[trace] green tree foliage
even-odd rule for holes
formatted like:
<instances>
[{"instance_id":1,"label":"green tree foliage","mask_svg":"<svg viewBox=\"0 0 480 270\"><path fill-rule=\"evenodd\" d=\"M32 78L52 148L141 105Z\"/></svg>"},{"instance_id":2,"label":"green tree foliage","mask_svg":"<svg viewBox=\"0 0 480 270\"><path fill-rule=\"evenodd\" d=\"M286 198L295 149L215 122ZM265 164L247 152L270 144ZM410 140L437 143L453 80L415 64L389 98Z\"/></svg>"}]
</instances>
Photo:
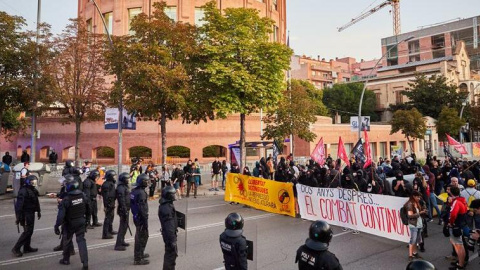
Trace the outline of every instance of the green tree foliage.
<instances>
[{"instance_id":1,"label":"green tree foliage","mask_svg":"<svg viewBox=\"0 0 480 270\"><path fill-rule=\"evenodd\" d=\"M186 147L182 146L172 146L167 148L167 154L170 158L171 157L190 158L190 149Z\"/></svg>"},{"instance_id":2,"label":"green tree foliage","mask_svg":"<svg viewBox=\"0 0 480 270\"><path fill-rule=\"evenodd\" d=\"M210 146L204 147L202 151L203 153L203 157L225 157L226 153L226 149L224 147L217 145L212 145Z\"/></svg>"},{"instance_id":3,"label":"green tree foliage","mask_svg":"<svg viewBox=\"0 0 480 270\"><path fill-rule=\"evenodd\" d=\"M459 117L458 112L455 108L449 108L446 106L444 106L441 111L439 115L437 120L436 125L437 132L439 136L439 139L445 141L446 139L446 133L453 137L459 133L461 126L465 125L465 121Z\"/></svg>"},{"instance_id":4,"label":"green tree foliage","mask_svg":"<svg viewBox=\"0 0 480 270\"><path fill-rule=\"evenodd\" d=\"M465 92L457 92L457 87L448 83L446 77L434 75L430 77L428 77L422 74L417 74L414 81L409 84L409 89L401 92L410 100L405 104L411 108L416 108L425 116L429 116L433 118L438 119L444 106L451 108L455 108L457 112L461 109L462 103L469 94Z\"/></svg>"},{"instance_id":5,"label":"green tree foliage","mask_svg":"<svg viewBox=\"0 0 480 270\"><path fill-rule=\"evenodd\" d=\"M187 71L186 65L192 58L197 49L196 40L196 30L194 26L180 22L174 22L164 13L165 3L154 3L155 10L150 18L143 13L136 16L132 22L131 29L136 33L132 36L114 40L115 49L107 54L107 58L111 67L111 72L117 75L116 89L125 89L125 107L131 111L137 111L142 118L154 119L160 122L162 138L162 163L166 163L167 149L166 124L168 119L173 119L184 113L189 116L187 120L196 120L197 111L193 109L195 104L194 102L189 103L191 107L187 107L187 98L193 98L194 93L191 84L191 77Z\"/></svg>"},{"instance_id":6,"label":"green tree foliage","mask_svg":"<svg viewBox=\"0 0 480 270\"><path fill-rule=\"evenodd\" d=\"M115 150L113 148L109 147L99 147L96 154L97 158L115 158Z\"/></svg>"},{"instance_id":7,"label":"green tree foliage","mask_svg":"<svg viewBox=\"0 0 480 270\"><path fill-rule=\"evenodd\" d=\"M295 87L301 87L305 89L306 93L310 99L314 106L314 114L320 116L329 116L328 109L324 104L323 101L323 91L320 90L316 88L313 84L308 81L304 80L298 80L292 79L291 81L291 85L292 89Z\"/></svg>"},{"instance_id":8,"label":"green tree foliage","mask_svg":"<svg viewBox=\"0 0 480 270\"><path fill-rule=\"evenodd\" d=\"M310 131L310 125L316 121L316 117L315 114L320 110L326 113L326 110L321 100L315 100L309 92L315 94L315 91L320 92L316 89L308 88L312 84L297 80L292 80L290 89L284 91L283 96L279 103L277 108L268 112L266 117L262 120L266 123L266 127L264 130L263 137L269 139L276 139L281 142L283 142L285 137L292 135L297 136L302 139L309 142L313 141L317 135ZM293 148L296 146L293 142ZM294 153L294 149L292 149L292 153Z\"/></svg>"},{"instance_id":9,"label":"green tree foliage","mask_svg":"<svg viewBox=\"0 0 480 270\"><path fill-rule=\"evenodd\" d=\"M211 1L205 7L205 23L200 29L200 55L197 68L200 74L198 78L203 78L202 84L204 89L211 91L210 101L218 117L225 117L231 113L240 113L240 145L241 151L240 166L243 167L243 160L246 154L245 149L245 116L253 112L257 112L262 108L268 110L275 107L281 99L285 84L284 80L285 76L284 71L288 69L292 51L286 46L279 43L269 41L269 37L272 31L274 22L270 19L260 17L257 9L231 8L220 11L216 6L216 1Z\"/></svg>"},{"instance_id":10,"label":"green tree foliage","mask_svg":"<svg viewBox=\"0 0 480 270\"><path fill-rule=\"evenodd\" d=\"M152 156L152 149L147 147L141 146L137 146L129 149L129 153L130 157L142 157L151 158Z\"/></svg>"},{"instance_id":11,"label":"green tree foliage","mask_svg":"<svg viewBox=\"0 0 480 270\"><path fill-rule=\"evenodd\" d=\"M331 88L323 89L323 102L329 110L332 117L338 112L341 117L343 123L349 122L351 116L358 116L358 111L359 103L363 87L363 83L350 83L346 84L336 84ZM374 92L366 89L364 96L362 107L362 116L370 116L371 123L372 122L380 120L374 110L375 110L376 101Z\"/></svg>"},{"instance_id":12,"label":"green tree foliage","mask_svg":"<svg viewBox=\"0 0 480 270\"><path fill-rule=\"evenodd\" d=\"M393 134L399 131L401 131L406 137L410 147L412 150L411 143L411 139L418 139L424 137L427 129L425 121L421 113L416 109L414 108L410 110L399 110L394 113L392 119L390 123L392 125L390 134Z\"/></svg>"},{"instance_id":13,"label":"green tree foliage","mask_svg":"<svg viewBox=\"0 0 480 270\"><path fill-rule=\"evenodd\" d=\"M102 97L105 92L104 67L104 60L103 55L105 47L103 37L89 33L83 20L81 19L76 19L71 22L60 36L54 40L55 62L52 71L55 77L53 90L57 101L64 107L63 113L68 117L68 121L72 121L75 125L75 159L77 163L79 159L79 144L82 123L86 121L102 119L103 107L103 101Z\"/></svg>"}]
</instances>

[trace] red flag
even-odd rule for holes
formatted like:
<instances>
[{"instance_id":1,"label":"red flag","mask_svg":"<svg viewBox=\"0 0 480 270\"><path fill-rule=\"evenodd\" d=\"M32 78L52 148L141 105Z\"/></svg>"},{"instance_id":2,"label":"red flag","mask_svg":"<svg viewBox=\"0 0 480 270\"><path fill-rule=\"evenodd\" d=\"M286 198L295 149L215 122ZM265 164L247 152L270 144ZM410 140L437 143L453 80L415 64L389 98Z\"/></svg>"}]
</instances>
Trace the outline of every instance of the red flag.
<instances>
[{"instance_id":1,"label":"red flag","mask_svg":"<svg viewBox=\"0 0 480 270\"><path fill-rule=\"evenodd\" d=\"M364 165L364 168L368 167L372 162L371 150L368 137L368 134L366 130L364 130L365 143L364 150L365 148L366 161Z\"/></svg>"},{"instance_id":2,"label":"red flag","mask_svg":"<svg viewBox=\"0 0 480 270\"><path fill-rule=\"evenodd\" d=\"M451 145L460 145L460 143L447 134L446 135L446 136L448 140L448 144Z\"/></svg>"},{"instance_id":3,"label":"red flag","mask_svg":"<svg viewBox=\"0 0 480 270\"><path fill-rule=\"evenodd\" d=\"M324 165L325 163L325 150L323 141L323 137L322 137L317 144L315 148L311 154L311 158L316 162L321 165Z\"/></svg>"},{"instance_id":4,"label":"red flag","mask_svg":"<svg viewBox=\"0 0 480 270\"><path fill-rule=\"evenodd\" d=\"M342 140L340 136L339 138L338 149L337 154L337 158L339 158L344 161L347 165L349 167L350 167L350 163Z\"/></svg>"}]
</instances>

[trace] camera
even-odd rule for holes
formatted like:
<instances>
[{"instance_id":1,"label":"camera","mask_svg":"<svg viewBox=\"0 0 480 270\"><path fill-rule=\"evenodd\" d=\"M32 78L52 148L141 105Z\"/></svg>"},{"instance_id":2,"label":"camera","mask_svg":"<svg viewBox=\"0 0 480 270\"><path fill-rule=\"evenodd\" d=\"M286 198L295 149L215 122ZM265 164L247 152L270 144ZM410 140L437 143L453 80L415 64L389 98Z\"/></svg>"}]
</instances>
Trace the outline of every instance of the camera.
<instances>
[{"instance_id":1,"label":"camera","mask_svg":"<svg viewBox=\"0 0 480 270\"><path fill-rule=\"evenodd\" d=\"M470 236L472 235L469 235L468 240L466 242L466 247L468 250L473 252L475 249L476 240L475 240ZM471 233L475 232L480 233L480 230L472 230Z\"/></svg>"}]
</instances>

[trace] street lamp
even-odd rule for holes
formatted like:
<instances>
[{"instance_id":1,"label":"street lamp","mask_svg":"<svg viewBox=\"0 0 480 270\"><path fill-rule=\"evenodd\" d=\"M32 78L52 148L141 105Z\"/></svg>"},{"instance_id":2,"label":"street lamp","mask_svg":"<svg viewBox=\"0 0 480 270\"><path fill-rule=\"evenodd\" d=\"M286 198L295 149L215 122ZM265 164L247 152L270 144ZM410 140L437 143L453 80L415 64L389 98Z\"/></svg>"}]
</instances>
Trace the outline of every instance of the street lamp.
<instances>
[{"instance_id":1,"label":"street lamp","mask_svg":"<svg viewBox=\"0 0 480 270\"><path fill-rule=\"evenodd\" d=\"M119 109L118 130L118 174L120 174L122 169L122 153L123 135L122 137L123 129L122 125L123 119L123 90L121 90L120 98L119 103ZM110 48L111 46L111 48L113 52L114 48L113 42L103 15L100 9L95 0L92 0L93 3L96 9L99 14L105 29L105 31L109 40ZM118 80L119 76L117 76Z\"/></svg>"},{"instance_id":2,"label":"street lamp","mask_svg":"<svg viewBox=\"0 0 480 270\"><path fill-rule=\"evenodd\" d=\"M395 45L390 47L381 57L377 62L368 75L365 82L364 81L364 86L361 95L359 104L358 119L358 138L361 139L361 124L362 120L361 117L361 113L363 101L364 94L370 77L376 69L384 57L395 47L399 44L399 43L408 41L414 38L414 36L410 36L406 38L397 42Z\"/></svg>"}]
</instances>

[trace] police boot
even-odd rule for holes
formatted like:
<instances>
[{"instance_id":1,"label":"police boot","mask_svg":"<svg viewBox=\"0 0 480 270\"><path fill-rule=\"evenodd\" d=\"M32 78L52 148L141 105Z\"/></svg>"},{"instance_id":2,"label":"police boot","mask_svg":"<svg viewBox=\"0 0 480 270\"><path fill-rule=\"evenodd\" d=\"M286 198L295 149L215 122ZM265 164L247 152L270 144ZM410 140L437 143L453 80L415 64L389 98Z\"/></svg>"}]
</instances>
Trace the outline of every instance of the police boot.
<instances>
[{"instance_id":1,"label":"police boot","mask_svg":"<svg viewBox=\"0 0 480 270\"><path fill-rule=\"evenodd\" d=\"M126 247L122 245L118 246L115 246L114 250L119 251L125 251L126 249Z\"/></svg>"},{"instance_id":2,"label":"police boot","mask_svg":"<svg viewBox=\"0 0 480 270\"><path fill-rule=\"evenodd\" d=\"M149 260L141 259L137 261L134 261L134 265L147 265L149 264Z\"/></svg>"},{"instance_id":3,"label":"police boot","mask_svg":"<svg viewBox=\"0 0 480 270\"><path fill-rule=\"evenodd\" d=\"M103 224L98 222L92 225L94 227L99 227L103 226Z\"/></svg>"},{"instance_id":4,"label":"police boot","mask_svg":"<svg viewBox=\"0 0 480 270\"><path fill-rule=\"evenodd\" d=\"M130 244L125 242L124 241L121 245L126 247L130 246Z\"/></svg>"},{"instance_id":5,"label":"police boot","mask_svg":"<svg viewBox=\"0 0 480 270\"><path fill-rule=\"evenodd\" d=\"M62 245L61 244L53 248L53 251L62 251L63 249Z\"/></svg>"},{"instance_id":6,"label":"police boot","mask_svg":"<svg viewBox=\"0 0 480 270\"><path fill-rule=\"evenodd\" d=\"M102 239L113 239L114 238L113 235L109 234L102 236Z\"/></svg>"},{"instance_id":7,"label":"police boot","mask_svg":"<svg viewBox=\"0 0 480 270\"><path fill-rule=\"evenodd\" d=\"M38 248L31 248L33 247L25 248L24 246L24 253L30 253L37 252L38 250Z\"/></svg>"},{"instance_id":8,"label":"police boot","mask_svg":"<svg viewBox=\"0 0 480 270\"><path fill-rule=\"evenodd\" d=\"M114 235L118 234L118 232L113 230L109 233L112 235Z\"/></svg>"},{"instance_id":9,"label":"police boot","mask_svg":"<svg viewBox=\"0 0 480 270\"><path fill-rule=\"evenodd\" d=\"M62 259L59 261L60 264L65 265L69 265L70 263L68 260Z\"/></svg>"},{"instance_id":10,"label":"police boot","mask_svg":"<svg viewBox=\"0 0 480 270\"><path fill-rule=\"evenodd\" d=\"M21 251L14 248L13 247L12 252L15 257L19 257L23 256L23 253Z\"/></svg>"},{"instance_id":11,"label":"police boot","mask_svg":"<svg viewBox=\"0 0 480 270\"><path fill-rule=\"evenodd\" d=\"M148 253L144 253L142 257L144 259L149 258L149 254Z\"/></svg>"}]
</instances>

